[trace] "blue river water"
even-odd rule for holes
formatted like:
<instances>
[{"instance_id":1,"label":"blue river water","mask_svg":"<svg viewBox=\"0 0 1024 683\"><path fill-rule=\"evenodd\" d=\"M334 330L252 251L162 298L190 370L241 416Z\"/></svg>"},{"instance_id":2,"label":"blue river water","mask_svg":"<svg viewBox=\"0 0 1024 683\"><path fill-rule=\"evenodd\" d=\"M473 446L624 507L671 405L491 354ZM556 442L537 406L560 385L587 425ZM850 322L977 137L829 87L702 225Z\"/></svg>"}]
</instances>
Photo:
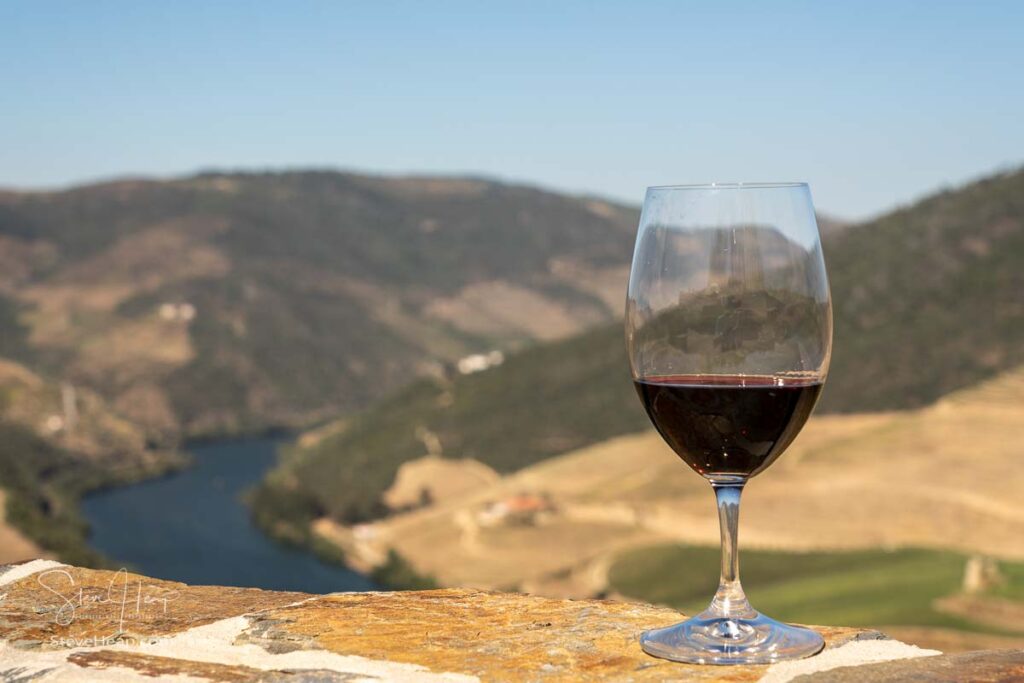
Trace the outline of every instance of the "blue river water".
<instances>
[{"instance_id":1,"label":"blue river water","mask_svg":"<svg viewBox=\"0 0 1024 683\"><path fill-rule=\"evenodd\" d=\"M146 575L193 584L217 584L320 593L343 591L373 590L375 586L367 577L348 569L322 562L309 553L273 542L256 528L239 496L257 483L274 463L277 441L269 437L196 444L188 449L195 459L192 467L166 477L99 492L84 499L81 508L92 529L90 545L111 559Z\"/></svg>"}]
</instances>

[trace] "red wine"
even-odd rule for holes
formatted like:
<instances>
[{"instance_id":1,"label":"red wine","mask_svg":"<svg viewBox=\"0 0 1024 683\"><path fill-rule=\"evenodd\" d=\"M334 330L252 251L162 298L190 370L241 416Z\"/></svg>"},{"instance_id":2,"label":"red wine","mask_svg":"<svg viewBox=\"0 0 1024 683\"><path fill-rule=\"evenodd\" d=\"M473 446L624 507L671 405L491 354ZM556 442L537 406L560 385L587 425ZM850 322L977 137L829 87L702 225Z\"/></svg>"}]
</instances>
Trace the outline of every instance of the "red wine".
<instances>
[{"instance_id":1,"label":"red wine","mask_svg":"<svg viewBox=\"0 0 1024 683\"><path fill-rule=\"evenodd\" d=\"M767 376L692 375L647 377L635 381L635 387L654 426L672 449L693 469L703 475L753 476L768 467L795 438L813 410L822 386L817 379L783 379Z\"/></svg>"}]
</instances>

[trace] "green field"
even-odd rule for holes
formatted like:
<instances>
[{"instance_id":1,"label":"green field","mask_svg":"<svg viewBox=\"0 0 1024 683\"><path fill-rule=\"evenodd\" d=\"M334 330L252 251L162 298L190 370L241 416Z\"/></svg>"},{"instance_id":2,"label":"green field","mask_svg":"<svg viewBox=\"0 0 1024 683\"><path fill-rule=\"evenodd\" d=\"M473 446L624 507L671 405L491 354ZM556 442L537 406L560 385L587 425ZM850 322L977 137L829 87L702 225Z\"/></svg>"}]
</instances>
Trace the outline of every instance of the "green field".
<instances>
[{"instance_id":1,"label":"green field","mask_svg":"<svg viewBox=\"0 0 1024 683\"><path fill-rule=\"evenodd\" d=\"M959 592L967 557L957 553L919 549L797 553L769 551L746 551L741 554L741 574L747 595L754 607L770 616L790 622L861 627L907 626L941 627L975 632L1013 634L935 610L932 601ZM612 567L609 578L611 587L622 594L652 602L666 604L691 614L705 609L718 584L718 548L671 545L638 550L623 554ZM1015 599L1024 598L1024 564L1000 562L1000 570L1007 582L991 591L994 596Z\"/></svg>"}]
</instances>

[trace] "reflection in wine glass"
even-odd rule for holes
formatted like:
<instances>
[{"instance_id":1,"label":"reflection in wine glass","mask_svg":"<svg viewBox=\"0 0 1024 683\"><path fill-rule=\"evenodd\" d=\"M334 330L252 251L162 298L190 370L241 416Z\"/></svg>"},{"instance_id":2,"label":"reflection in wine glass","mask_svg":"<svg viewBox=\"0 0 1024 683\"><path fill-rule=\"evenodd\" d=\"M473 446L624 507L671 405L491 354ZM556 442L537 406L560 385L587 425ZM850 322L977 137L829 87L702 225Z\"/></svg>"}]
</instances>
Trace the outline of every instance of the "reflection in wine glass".
<instances>
[{"instance_id":1,"label":"reflection in wine glass","mask_svg":"<svg viewBox=\"0 0 1024 683\"><path fill-rule=\"evenodd\" d=\"M626 333L630 364L637 392L658 432L683 461L709 481L716 495L722 536L722 562L719 588L707 611L677 625L645 632L640 640L644 650L653 655L682 662L722 664L765 663L813 655L823 647L822 637L812 630L783 624L760 614L748 603L739 580L737 542L740 495L747 480L769 467L796 437L813 409L826 376L831 346L831 303L809 187L798 183L657 187L648 189L639 229L627 296Z\"/></svg>"}]
</instances>

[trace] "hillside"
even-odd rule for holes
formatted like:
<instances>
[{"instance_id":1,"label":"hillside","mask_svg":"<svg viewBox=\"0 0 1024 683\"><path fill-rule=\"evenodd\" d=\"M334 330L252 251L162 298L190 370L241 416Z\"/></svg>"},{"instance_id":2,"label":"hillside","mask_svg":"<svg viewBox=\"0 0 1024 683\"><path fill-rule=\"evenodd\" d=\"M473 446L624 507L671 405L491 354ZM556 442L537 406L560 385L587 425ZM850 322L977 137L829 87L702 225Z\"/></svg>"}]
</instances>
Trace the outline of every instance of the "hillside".
<instances>
[{"instance_id":1,"label":"hillside","mask_svg":"<svg viewBox=\"0 0 1024 683\"><path fill-rule=\"evenodd\" d=\"M825 245L834 302L834 351L828 384L819 411L856 411L905 408L927 405L950 391L965 387L1024 362L1024 170L1017 170L939 194L855 229L843 231Z\"/></svg>"},{"instance_id":2,"label":"hillside","mask_svg":"<svg viewBox=\"0 0 1024 683\"><path fill-rule=\"evenodd\" d=\"M916 633L913 640L963 642L962 630L1001 632L1011 629L1024 635L1024 621L997 629L1000 599L1021 600L1024 591L1024 516L1019 504L1024 476L1016 435L1024 415L1024 371L1023 367L914 411L814 416L785 457L751 483L744 494L741 529L744 583L756 605L783 618L854 623L888 628L894 625L949 629ZM522 590L532 593L581 597L619 590L628 595L690 609L706 606L717 579L718 520L709 485L676 458L652 429L648 429L545 460L487 485L353 529L324 518L314 524L315 537L340 546L354 565L367 569L395 551L417 572L443 585ZM967 558L977 554L996 559L1006 582L994 584L992 595L957 599ZM547 501L546 510L527 515L500 514L500 508L526 496Z\"/></svg>"},{"instance_id":3,"label":"hillside","mask_svg":"<svg viewBox=\"0 0 1024 683\"><path fill-rule=\"evenodd\" d=\"M4 508L0 513L0 535L11 535L10 524L20 532L12 536L18 545L0 549L6 561L38 556L40 547L68 561L96 564L102 561L85 543L87 528L77 511L76 499L90 488L126 482L161 473L185 463L181 454L151 447L143 430L120 417L94 392L48 381L19 364L0 360L0 501Z\"/></svg>"},{"instance_id":4,"label":"hillside","mask_svg":"<svg viewBox=\"0 0 1024 683\"><path fill-rule=\"evenodd\" d=\"M1024 361L1024 187L1024 170L985 179L956 191L946 192L869 223L829 232L825 245L834 299L835 339L832 372L818 413L905 409L925 405L953 390L973 384ZM567 451L646 427L647 421L628 381L621 326L615 323L561 342L540 346L511 357L504 365L472 375L419 382L291 452L254 501L261 524L282 534L301 537L308 520L324 514L345 522L369 518L387 511L379 500L402 463L436 451L450 458L474 458L500 472L510 472ZM422 439L431 434L431 448Z\"/></svg>"},{"instance_id":5,"label":"hillside","mask_svg":"<svg viewBox=\"0 0 1024 683\"><path fill-rule=\"evenodd\" d=\"M785 456L751 483L744 495L742 532L744 547L791 550L841 550L917 546L977 553L1024 561L1024 514L1017 501L1024 482L1024 466L1014 436L1024 415L1024 366L972 388L955 392L933 405L910 412L814 416ZM392 546L419 568L448 584L494 586L547 579L617 547L643 545L657 539L713 546L718 540L717 514L708 484L677 459L652 429L604 441L530 466L467 494L375 522L376 538ZM501 500L524 491L550 496L555 512L547 522L529 526L479 524L472 535L463 519L476 519L488 501ZM468 534L474 536L475 548L463 542Z\"/></svg>"},{"instance_id":6,"label":"hillside","mask_svg":"<svg viewBox=\"0 0 1024 683\"><path fill-rule=\"evenodd\" d=\"M384 178L332 172L210 174L165 181L121 181L50 192L0 194L0 356L23 361L47 375L98 391L121 414L146 427L153 438L228 433L302 424L362 407L422 374L470 353L562 337L617 316L637 219L636 211L601 201L469 178Z\"/></svg>"},{"instance_id":7,"label":"hillside","mask_svg":"<svg viewBox=\"0 0 1024 683\"><path fill-rule=\"evenodd\" d=\"M386 512L380 499L401 464L429 453L423 438L441 444L441 456L475 459L501 472L511 472L537 461L617 435L642 429L648 423L633 394L622 353L622 330L618 324L558 342L537 346L513 356L496 369L448 378L425 378L407 387L384 402L346 422L344 427L289 453L285 466L273 474L257 499L257 508L291 509L301 520L324 514L349 522L367 519Z\"/></svg>"}]
</instances>

